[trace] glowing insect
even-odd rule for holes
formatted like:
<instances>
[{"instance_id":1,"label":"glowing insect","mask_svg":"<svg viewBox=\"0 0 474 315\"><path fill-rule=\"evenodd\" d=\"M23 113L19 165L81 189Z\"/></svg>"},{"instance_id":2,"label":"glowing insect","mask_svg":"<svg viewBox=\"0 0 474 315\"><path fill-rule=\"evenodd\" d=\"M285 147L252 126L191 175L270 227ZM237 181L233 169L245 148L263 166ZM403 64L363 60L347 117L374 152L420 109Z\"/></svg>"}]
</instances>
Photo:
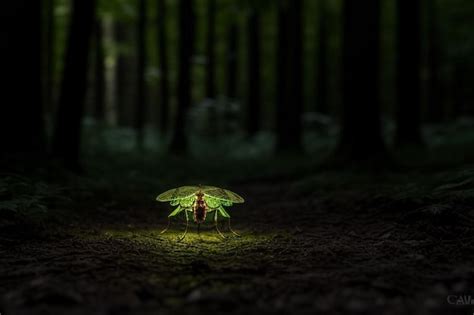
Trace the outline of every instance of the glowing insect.
<instances>
[{"instance_id":1,"label":"glowing insect","mask_svg":"<svg viewBox=\"0 0 474 315\"><path fill-rule=\"evenodd\" d=\"M228 219L228 227L231 232L238 236L232 229L230 225L230 216L223 206L230 206L234 203L243 203L244 199L234 192L221 188L210 186L182 186L182 187L171 189L159 195L155 200L162 202L170 202L170 205L178 207L168 215L168 225L161 233L167 232L170 224L170 218L175 216L184 211L186 219L186 227L184 232L180 239L181 241L187 235L189 221L188 212L192 212L194 220L197 225L199 234L201 224L205 221L207 213L213 213L214 219L214 223L216 230L221 237L225 238L218 227L218 215Z\"/></svg>"}]
</instances>

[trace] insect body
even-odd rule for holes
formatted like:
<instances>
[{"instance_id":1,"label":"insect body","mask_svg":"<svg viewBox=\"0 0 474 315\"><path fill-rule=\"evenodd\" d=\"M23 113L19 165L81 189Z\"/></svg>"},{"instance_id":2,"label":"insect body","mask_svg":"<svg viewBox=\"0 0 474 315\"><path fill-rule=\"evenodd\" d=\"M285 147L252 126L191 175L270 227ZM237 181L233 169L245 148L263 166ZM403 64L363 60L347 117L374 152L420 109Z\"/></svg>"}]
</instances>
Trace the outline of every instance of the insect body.
<instances>
[{"instance_id":1,"label":"insect body","mask_svg":"<svg viewBox=\"0 0 474 315\"><path fill-rule=\"evenodd\" d=\"M207 207L206 203L204 199L204 195L201 191L196 194L196 200L195 200L193 209L194 217L195 222L199 224L205 221L206 217Z\"/></svg>"},{"instance_id":2,"label":"insect body","mask_svg":"<svg viewBox=\"0 0 474 315\"><path fill-rule=\"evenodd\" d=\"M230 216L224 208L224 206L230 206L234 203L243 203L244 199L235 193L228 190L212 186L184 186L169 190L159 195L156 199L162 202L169 202L173 206L178 207L168 215L168 225L161 233L166 232L170 224L170 218L184 212L186 220L186 229L180 239L183 239L187 233L189 220L188 212L192 212L194 220L198 227L198 234L200 229L200 224L204 222L208 213L213 215L215 227L220 236L224 238L218 227L218 217L219 215L229 220L228 223L229 230L236 235L239 235L233 231L230 226Z\"/></svg>"}]
</instances>

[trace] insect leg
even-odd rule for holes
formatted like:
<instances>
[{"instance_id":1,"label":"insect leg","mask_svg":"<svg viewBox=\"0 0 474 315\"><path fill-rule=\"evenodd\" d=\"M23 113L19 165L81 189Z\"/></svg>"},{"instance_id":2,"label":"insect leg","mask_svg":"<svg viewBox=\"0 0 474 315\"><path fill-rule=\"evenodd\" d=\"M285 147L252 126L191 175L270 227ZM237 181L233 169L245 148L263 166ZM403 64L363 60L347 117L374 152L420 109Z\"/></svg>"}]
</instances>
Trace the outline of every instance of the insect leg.
<instances>
[{"instance_id":1,"label":"insect leg","mask_svg":"<svg viewBox=\"0 0 474 315\"><path fill-rule=\"evenodd\" d=\"M159 233L162 234L164 233L169 229L171 221L170 217L168 217L168 221L167 225L164 230L163 230Z\"/></svg>"},{"instance_id":2,"label":"insect leg","mask_svg":"<svg viewBox=\"0 0 474 315\"><path fill-rule=\"evenodd\" d=\"M185 230L183 234L179 239L179 241L183 240L186 235L188 230L189 220L188 216L187 209L185 209L186 222L186 226Z\"/></svg>"},{"instance_id":3,"label":"insect leg","mask_svg":"<svg viewBox=\"0 0 474 315\"><path fill-rule=\"evenodd\" d=\"M231 227L230 220L231 217L230 216L224 208L223 208L221 204L218 209L220 213L223 217L228 218L228 227L229 231L233 233L234 235L239 236L240 236L239 234L234 231Z\"/></svg>"},{"instance_id":4,"label":"insect leg","mask_svg":"<svg viewBox=\"0 0 474 315\"><path fill-rule=\"evenodd\" d=\"M228 228L230 231L231 232L236 236L239 236L240 238L240 234L237 233L231 228L230 217L228 219Z\"/></svg>"},{"instance_id":5,"label":"insect leg","mask_svg":"<svg viewBox=\"0 0 474 315\"><path fill-rule=\"evenodd\" d=\"M171 217L175 216L180 213L183 210L179 205L173 212L169 214L168 218L168 222L166 228L162 231L159 233L162 234L164 233L169 229L171 221Z\"/></svg>"},{"instance_id":6,"label":"insect leg","mask_svg":"<svg viewBox=\"0 0 474 315\"><path fill-rule=\"evenodd\" d=\"M218 211L215 211L214 219L215 223L215 226L216 230L221 237L224 238L226 237L221 233L221 232L218 227L218 220L217 222L218 213L217 215Z\"/></svg>"}]
</instances>

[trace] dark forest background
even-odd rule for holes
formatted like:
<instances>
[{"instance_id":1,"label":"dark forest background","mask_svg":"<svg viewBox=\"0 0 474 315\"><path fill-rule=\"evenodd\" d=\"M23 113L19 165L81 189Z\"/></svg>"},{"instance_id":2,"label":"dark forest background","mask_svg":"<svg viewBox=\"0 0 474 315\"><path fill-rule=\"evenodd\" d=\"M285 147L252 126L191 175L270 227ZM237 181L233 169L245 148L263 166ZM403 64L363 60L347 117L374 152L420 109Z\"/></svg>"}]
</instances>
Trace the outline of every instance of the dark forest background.
<instances>
[{"instance_id":1,"label":"dark forest background","mask_svg":"<svg viewBox=\"0 0 474 315\"><path fill-rule=\"evenodd\" d=\"M433 145L433 141L446 135L444 128L447 124L461 128L472 125L473 99L471 88L474 45L469 35L474 8L469 1L421 1L410 4L393 1L375 1L354 5L340 1L118 1L17 1L6 5L2 18L7 35L3 42L5 78L2 123L3 150L8 153L51 155L72 167L78 167L84 152L117 151L157 152L165 154L256 157L283 152L312 152L325 144L328 152L337 146L338 156L347 160L373 158L389 148L397 151L408 146Z\"/></svg>"},{"instance_id":2,"label":"dark forest background","mask_svg":"<svg viewBox=\"0 0 474 315\"><path fill-rule=\"evenodd\" d=\"M37 313L43 309L111 312L120 305L133 314L160 309L193 313L228 310L228 305L240 305L233 310L250 311L342 310L346 313L389 314L447 314L455 310L445 302L448 295L468 293L473 284L472 249L474 238L474 36L474 2L470 0L14 0L1 3L0 83L0 239L2 247L0 280L8 285L0 288L0 309ZM192 234L188 243L173 243L176 234L158 234L171 208L154 202L157 194L174 186L205 184L227 187L243 195L247 202L230 212L242 238L222 241L210 237L202 239ZM218 300L201 306L211 299L204 292L216 292ZM292 282L284 293L278 288Z\"/></svg>"}]
</instances>

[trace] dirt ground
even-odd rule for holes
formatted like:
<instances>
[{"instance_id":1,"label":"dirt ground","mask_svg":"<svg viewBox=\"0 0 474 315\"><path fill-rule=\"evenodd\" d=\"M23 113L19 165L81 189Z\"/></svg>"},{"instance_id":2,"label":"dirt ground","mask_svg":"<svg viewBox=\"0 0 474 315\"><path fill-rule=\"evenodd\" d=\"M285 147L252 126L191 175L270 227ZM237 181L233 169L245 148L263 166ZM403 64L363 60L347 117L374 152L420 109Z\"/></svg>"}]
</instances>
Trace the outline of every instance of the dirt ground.
<instances>
[{"instance_id":1,"label":"dirt ground","mask_svg":"<svg viewBox=\"0 0 474 315\"><path fill-rule=\"evenodd\" d=\"M81 195L74 207L75 215L66 223L45 223L48 228L37 232L35 226L13 227L5 226L1 236L0 277L1 315L35 314L240 314L474 314L474 305L450 305L460 297L474 295L474 190L473 173L462 168L445 173L380 175L368 177L341 173L326 173L315 176L229 181L226 187L244 196L246 203L229 208L234 229L242 236L236 237L226 232L226 223L220 222L227 238L221 240L209 222L198 236L194 224L183 241L177 241L184 228L182 218L176 220L170 231L160 235L172 206L154 202L151 187L141 191L139 185L113 193L107 190Z\"/></svg>"}]
</instances>

